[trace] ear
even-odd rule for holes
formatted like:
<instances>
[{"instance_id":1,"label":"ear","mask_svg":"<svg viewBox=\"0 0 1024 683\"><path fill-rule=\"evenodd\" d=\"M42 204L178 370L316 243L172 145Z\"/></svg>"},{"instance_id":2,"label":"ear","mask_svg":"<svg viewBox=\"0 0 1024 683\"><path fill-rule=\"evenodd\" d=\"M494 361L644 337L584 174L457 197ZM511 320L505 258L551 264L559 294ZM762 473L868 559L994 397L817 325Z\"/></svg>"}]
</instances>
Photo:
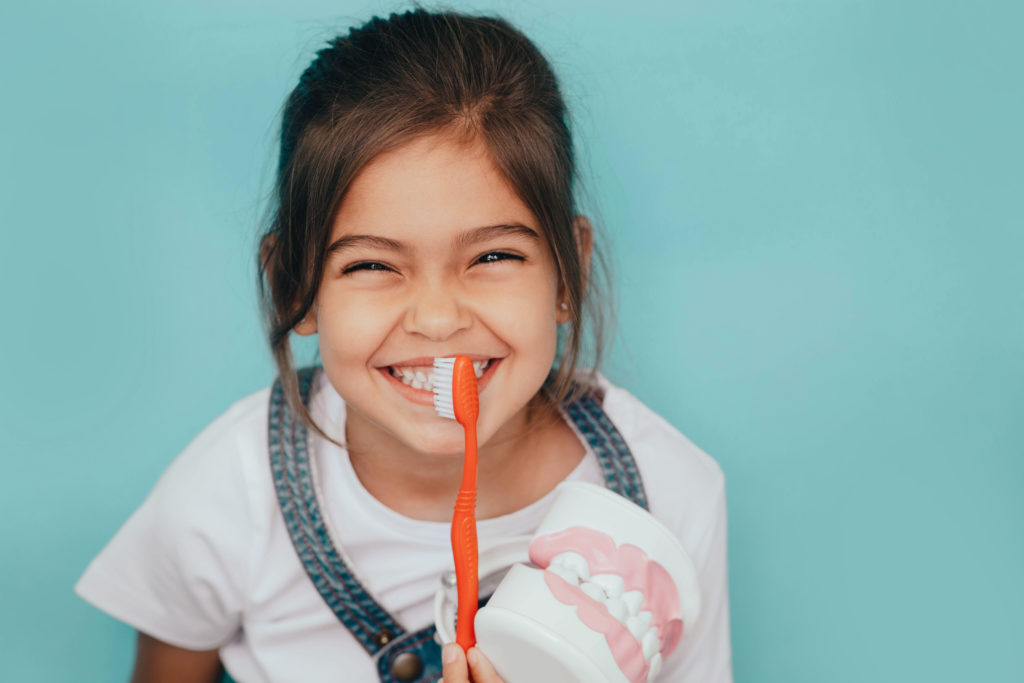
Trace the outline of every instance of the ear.
<instances>
[{"instance_id":1,"label":"ear","mask_svg":"<svg viewBox=\"0 0 1024 683\"><path fill-rule=\"evenodd\" d=\"M295 333L301 336L309 336L317 332L317 317L315 307L315 306L309 310L306 315L293 329Z\"/></svg>"},{"instance_id":2,"label":"ear","mask_svg":"<svg viewBox=\"0 0 1024 683\"><path fill-rule=\"evenodd\" d=\"M580 263L583 290L585 293L589 275L590 261L593 244L593 230L592 225L588 217L582 215L578 215L573 219L572 228ZM563 308L566 303L564 289L559 296L559 306L556 312L556 320L558 324L564 324L570 320L571 314L567 307Z\"/></svg>"}]
</instances>

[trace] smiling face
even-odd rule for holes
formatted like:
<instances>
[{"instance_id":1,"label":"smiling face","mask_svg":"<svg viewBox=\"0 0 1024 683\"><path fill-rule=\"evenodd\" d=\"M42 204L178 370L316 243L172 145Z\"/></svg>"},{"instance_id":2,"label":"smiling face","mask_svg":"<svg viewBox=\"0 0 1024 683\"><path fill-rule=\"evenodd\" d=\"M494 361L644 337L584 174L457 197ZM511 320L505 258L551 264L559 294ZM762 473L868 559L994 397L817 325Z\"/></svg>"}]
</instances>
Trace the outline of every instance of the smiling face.
<instances>
[{"instance_id":1,"label":"smiling face","mask_svg":"<svg viewBox=\"0 0 1024 683\"><path fill-rule=\"evenodd\" d=\"M312 312L295 330L301 334L318 333L321 358L326 376L348 406L347 440L380 443L397 442L416 452L461 455L463 438L461 425L435 414L431 391L405 383L419 371L429 378L434 357L465 354L482 367L478 442L484 446L499 430L512 433L526 426L525 406L537 392L551 368L555 356L557 326L569 317L559 306L559 283L555 264L541 225L497 169L479 142L463 142L445 134L423 137L375 158L352 181L333 223L323 277Z\"/></svg>"}]
</instances>

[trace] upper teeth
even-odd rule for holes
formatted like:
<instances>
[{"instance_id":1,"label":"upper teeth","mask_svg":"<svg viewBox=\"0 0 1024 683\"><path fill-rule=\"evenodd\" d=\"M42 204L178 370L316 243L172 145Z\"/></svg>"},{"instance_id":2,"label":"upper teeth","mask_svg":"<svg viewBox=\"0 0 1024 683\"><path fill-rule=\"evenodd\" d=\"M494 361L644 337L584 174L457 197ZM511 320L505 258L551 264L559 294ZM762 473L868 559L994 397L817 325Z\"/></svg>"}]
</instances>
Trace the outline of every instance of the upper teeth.
<instances>
[{"instance_id":1,"label":"upper teeth","mask_svg":"<svg viewBox=\"0 0 1024 683\"><path fill-rule=\"evenodd\" d=\"M576 552L564 552L554 556L547 569L573 585L577 585L588 597L604 604L614 618L624 625L637 640L640 645L645 659L649 663L648 681L653 681L659 672L662 664L657 628L652 622L654 617L650 611L641 610L644 598L640 590L625 591L623 577L613 573L606 573L590 576L589 567L584 557Z\"/></svg>"},{"instance_id":2,"label":"upper teeth","mask_svg":"<svg viewBox=\"0 0 1024 683\"><path fill-rule=\"evenodd\" d=\"M390 366L391 374L404 383L416 389L422 389L428 391L433 391L433 367L427 366ZM473 361L474 374L479 379L489 366L490 360L483 361Z\"/></svg>"}]
</instances>

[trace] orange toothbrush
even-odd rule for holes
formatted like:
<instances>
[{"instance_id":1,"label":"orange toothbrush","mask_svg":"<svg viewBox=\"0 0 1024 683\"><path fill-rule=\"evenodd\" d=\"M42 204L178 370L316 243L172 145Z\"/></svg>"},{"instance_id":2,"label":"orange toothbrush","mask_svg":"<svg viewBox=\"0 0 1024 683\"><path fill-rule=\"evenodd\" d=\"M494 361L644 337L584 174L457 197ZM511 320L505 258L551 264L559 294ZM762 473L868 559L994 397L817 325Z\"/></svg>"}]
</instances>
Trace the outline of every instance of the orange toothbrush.
<instances>
[{"instance_id":1,"label":"orange toothbrush","mask_svg":"<svg viewBox=\"0 0 1024 683\"><path fill-rule=\"evenodd\" d=\"M456 575L458 601L457 605L456 642L466 651L475 645L474 621L478 605L478 554L475 512L477 489L477 450L476 427L479 410L477 384L472 362L465 355L452 358L436 358L434 363L433 384L435 408L439 415L459 422L465 430L465 453L462 481L455 505L451 529L451 538Z\"/></svg>"}]
</instances>

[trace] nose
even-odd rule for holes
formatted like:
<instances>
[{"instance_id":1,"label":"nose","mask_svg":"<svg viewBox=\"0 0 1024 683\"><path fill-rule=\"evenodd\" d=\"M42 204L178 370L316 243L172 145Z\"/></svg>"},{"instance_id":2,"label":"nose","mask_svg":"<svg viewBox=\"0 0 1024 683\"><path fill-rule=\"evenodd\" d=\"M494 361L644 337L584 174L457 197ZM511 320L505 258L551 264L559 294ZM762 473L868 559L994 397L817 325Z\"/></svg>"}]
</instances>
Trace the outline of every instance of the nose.
<instances>
[{"instance_id":1,"label":"nose","mask_svg":"<svg viewBox=\"0 0 1024 683\"><path fill-rule=\"evenodd\" d=\"M468 328L472 322L472 316L457 288L438 283L422 286L410 303L403 320L403 329L408 333L421 335L433 341L443 341L461 330Z\"/></svg>"}]
</instances>

